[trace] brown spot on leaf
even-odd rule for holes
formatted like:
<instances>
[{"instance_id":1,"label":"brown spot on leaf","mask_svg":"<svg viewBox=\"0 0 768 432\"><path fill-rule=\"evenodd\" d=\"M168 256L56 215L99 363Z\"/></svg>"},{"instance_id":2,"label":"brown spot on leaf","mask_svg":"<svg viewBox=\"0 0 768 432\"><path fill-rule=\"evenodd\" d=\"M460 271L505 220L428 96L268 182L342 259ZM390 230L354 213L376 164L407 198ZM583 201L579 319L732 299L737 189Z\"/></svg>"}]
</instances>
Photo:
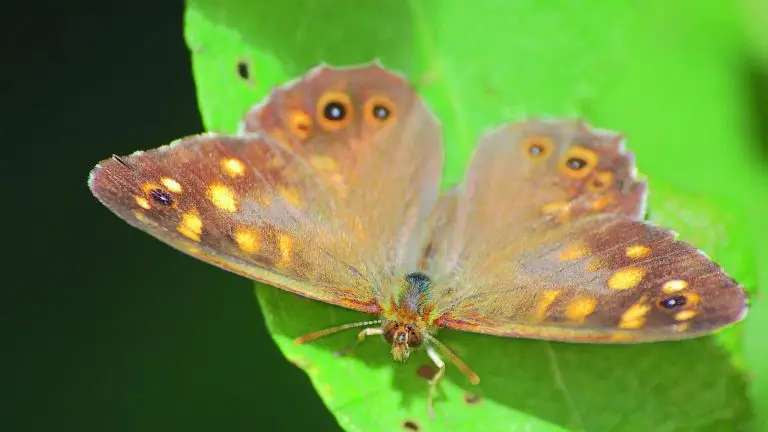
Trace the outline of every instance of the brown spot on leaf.
<instances>
[{"instance_id":1,"label":"brown spot on leaf","mask_svg":"<svg viewBox=\"0 0 768 432\"><path fill-rule=\"evenodd\" d=\"M466 392L464 396L464 398L465 402L469 405L474 405L478 404L482 401L482 397L476 394L470 392Z\"/></svg>"},{"instance_id":2,"label":"brown spot on leaf","mask_svg":"<svg viewBox=\"0 0 768 432\"><path fill-rule=\"evenodd\" d=\"M404 420L401 426L404 431L409 432L417 432L421 429L420 428L419 424L414 420Z\"/></svg>"},{"instance_id":3,"label":"brown spot on leaf","mask_svg":"<svg viewBox=\"0 0 768 432\"><path fill-rule=\"evenodd\" d=\"M418 368L417 373L419 376L427 380L428 380L432 379L436 372L436 370L434 366L428 364L424 364Z\"/></svg>"}]
</instances>

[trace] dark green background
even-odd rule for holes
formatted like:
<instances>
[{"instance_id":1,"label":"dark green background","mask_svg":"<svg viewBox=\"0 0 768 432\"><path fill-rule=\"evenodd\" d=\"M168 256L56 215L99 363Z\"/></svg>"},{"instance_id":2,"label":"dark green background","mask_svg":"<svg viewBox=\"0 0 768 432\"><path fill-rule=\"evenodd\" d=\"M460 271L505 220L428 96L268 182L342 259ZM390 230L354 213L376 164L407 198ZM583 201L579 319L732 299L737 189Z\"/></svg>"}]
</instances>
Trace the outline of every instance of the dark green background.
<instances>
[{"instance_id":1,"label":"dark green background","mask_svg":"<svg viewBox=\"0 0 768 432\"><path fill-rule=\"evenodd\" d=\"M26 431L155 430L337 430L335 421L322 405L303 373L283 359L266 331L249 282L182 255L137 230L129 228L89 195L85 182L87 173L99 159L161 145L175 138L202 131L182 26L182 2L117 1L98 3L30 4L26 10L3 12L2 69L4 75L0 137L4 152L2 174L3 292L0 328L3 369L0 430ZM768 102L768 79L755 67L745 67L754 98L753 113L765 120ZM766 159L765 138L762 149L754 149L759 158Z\"/></svg>"},{"instance_id":2,"label":"dark green background","mask_svg":"<svg viewBox=\"0 0 768 432\"><path fill-rule=\"evenodd\" d=\"M123 223L92 197L86 186L87 172L102 158L161 145L177 137L202 131L187 50L183 40L183 2L136 1L104 3L67 1L55 6L29 2L27 9L0 14L7 34L2 40L3 104L0 138L4 150L2 176L3 296L0 328L3 368L0 431L140 431L338 430L335 420L325 409L304 374L284 359L267 333L250 282L183 255Z\"/></svg>"}]
</instances>

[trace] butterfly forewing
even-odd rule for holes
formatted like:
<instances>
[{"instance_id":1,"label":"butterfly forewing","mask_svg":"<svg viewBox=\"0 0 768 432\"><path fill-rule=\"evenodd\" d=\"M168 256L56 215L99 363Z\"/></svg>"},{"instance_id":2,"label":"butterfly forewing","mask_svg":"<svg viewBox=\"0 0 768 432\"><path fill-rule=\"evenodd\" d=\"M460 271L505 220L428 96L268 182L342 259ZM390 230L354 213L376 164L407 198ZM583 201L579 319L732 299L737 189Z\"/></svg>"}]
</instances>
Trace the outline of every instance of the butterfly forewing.
<instances>
[{"instance_id":1,"label":"butterfly forewing","mask_svg":"<svg viewBox=\"0 0 768 432\"><path fill-rule=\"evenodd\" d=\"M353 271L357 256L348 237L329 235L334 226L319 224L317 215L328 214L328 203L322 199L321 187L311 173L293 166L295 177L289 185L283 175L292 169L274 167L276 157L288 164L290 153L258 137L232 137L204 135L184 139L170 146L104 161L92 173L90 184L93 193L109 208L132 225L184 252L233 272L258 280L265 281L319 300L340 304L335 288L340 284L360 287L360 295L353 299L357 309L376 309L371 302L372 288L360 274ZM315 216L310 216L300 197L302 193L313 189L318 193ZM315 238L315 248L309 248L303 238Z\"/></svg>"},{"instance_id":2,"label":"butterfly forewing","mask_svg":"<svg viewBox=\"0 0 768 432\"><path fill-rule=\"evenodd\" d=\"M646 184L635 180L632 157L623 151L620 136L592 130L576 122L532 122L510 125L489 135L481 142L470 165L465 184L443 197L431 219L436 221L425 254L424 268L435 274L436 322L439 326L493 334L569 341L630 342L686 338L706 333L741 318L746 311L744 291L714 263L690 245L674 240L673 233L642 221Z\"/></svg>"},{"instance_id":3,"label":"butterfly forewing","mask_svg":"<svg viewBox=\"0 0 768 432\"><path fill-rule=\"evenodd\" d=\"M126 221L180 250L231 271L312 298L376 314L391 285L382 282L383 275L395 275L419 257L411 243L420 241L418 231L437 197L442 157L437 123L405 82L398 78L368 90L369 73L383 73L377 66L354 70L322 68L309 74L307 81L321 77L323 81L309 86L320 94L305 93L299 85L278 91L258 108L283 119L297 115L296 107L287 108L279 103L282 96L305 103L301 139L295 139L296 128L258 128L236 137L205 135L186 138L166 147L104 161L93 170L88 184L99 200ZM373 122L363 111L377 105L370 102L372 95L395 114ZM338 116L339 106L351 117L320 120L320 115ZM325 106L340 100L343 105Z\"/></svg>"},{"instance_id":4,"label":"butterfly forewing","mask_svg":"<svg viewBox=\"0 0 768 432\"><path fill-rule=\"evenodd\" d=\"M374 64L366 67L343 69L319 67L308 73L306 78L275 90L267 101L250 110L243 123L243 131L266 133L284 142L308 161L327 182L344 204L337 207L334 217L346 220L358 233L364 233L366 251L373 267L380 269L398 268L402 271L412 269L419 258L418 246L425 226L424 221L437 200L443 157L440 128L433 116L405 80ZM333 116L343 112L343 118L334 121ZM348 180L338 183L340 177Z\"/></svg>"}]
</instances>

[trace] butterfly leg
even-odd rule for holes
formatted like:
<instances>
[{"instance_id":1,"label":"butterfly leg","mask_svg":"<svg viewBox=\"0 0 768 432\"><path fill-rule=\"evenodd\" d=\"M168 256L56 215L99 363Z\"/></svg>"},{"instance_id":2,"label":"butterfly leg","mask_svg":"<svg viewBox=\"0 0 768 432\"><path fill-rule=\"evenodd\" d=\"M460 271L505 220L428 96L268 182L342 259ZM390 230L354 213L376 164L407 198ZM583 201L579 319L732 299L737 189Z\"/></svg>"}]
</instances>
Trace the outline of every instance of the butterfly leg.
<instances>
[{"instance_id":1,"label":"butterfly leg","mask_svg":"<svg viewBox=\"0 0 768 432\"><path fill-rule=\"evenodd\" d=\"M430 386L428 396L428 413L431 418L435 418L435 415L433 406L434 398L436 394L438 384L445 374L445 363L434 349L434 348L428 345L426 349L427 354L432 361L437 366L438 370L430 380L429 383Z\"/></svg>"},{"instance_id":2,"label":"butterfly leg","mask_svg":"<svg viewBox=\"0 0 768 432\"><path fill-rule=\"evenodd\" d=\"M344 356L349 354L353 352L360 344L364 342L366 337L375 335L379 335L383 334L383 329L380 327L371 327L364 329L358 333L357 340L352 344L335 353L336 356Z\"/></svg>"}]
</instances>

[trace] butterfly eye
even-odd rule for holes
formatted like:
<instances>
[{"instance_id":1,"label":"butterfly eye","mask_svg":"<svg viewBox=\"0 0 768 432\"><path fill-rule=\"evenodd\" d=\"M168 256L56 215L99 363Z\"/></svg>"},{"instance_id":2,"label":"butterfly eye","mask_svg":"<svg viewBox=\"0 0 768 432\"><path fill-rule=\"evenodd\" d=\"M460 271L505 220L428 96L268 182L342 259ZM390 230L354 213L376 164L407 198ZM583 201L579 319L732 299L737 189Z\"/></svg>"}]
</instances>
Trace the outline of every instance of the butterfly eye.
<instances>
[{"instance_id":1,"label":"butterfly eye","mask_svg":"<svg viewBox=\"0 0 768 432\"><path fill-rule=\"evenodd\" d=\"M391 111L386 107L381 105L377 105L373 107L372 113L375 118L379 120L386 120L390 115Z\"/></svg>"},{"instance_id":2,"label":"butterfly eye","mask_svg":"<svg viewBox=\"0 0 768 432\"><path fill-rule=\"evenodd\" d=\"M151 183L145 183L142 187L142 189L148 198L152 200L153 202L162 206L170 206L174 205L175 201L173 197L169 191L163 188L157 184L149 182ZM179 185L174 180L173 184L174 186ZM179 189L180 191L180 184Z\"/></svg>"},{"instance_id":3,"label":"butterfly eye","mask_svg":"<svg viewBox=\"0 0 768 432\"><path fill-rule=\"evenodd\" d=\"M340 130L348 124L353 119L353 112L349 96L344 93L338 92L327 92L319 99L316 108L316 115L320 126L324 131L329 132Z\"/></svg>"},{"instance_id":4,"label":"butterfly eye","mask_svg":"<svg viewBox=\"0 0 768 432\"><path fill-rule=\"evenodd\" d=\"M173 200L169 193L164 190L160 189L153 189L149 191L149 195L152 200L157 203L165 206L169 206L173 204Z\"/></svg>"},{"instance_id":5,"label":"butterfly eye","mask_svg":"<svg viewBox=\"0 0 768 432\"><path fill-rule=\"evenodd\" d=\"M305 140L310 136L312 123L309 115L305 112L301 110L293 110L289 113L288 120L288 125L293 135L300 139Z\"/></svg>"},{"instance_id":6,"label":"butterfly eye","mask_svg":"<svg viewBox=\"0 0 768 432\"><path fill-rule=\"evenodd\" d=\"M588 176L592 169L597 165L598 157L595 152L586 148L579 146L573 146L565 155L561 161L560 172L568 178L577 179L582 179Z\"/></svg>"},{"instance_id":7,"label":"butterfly eye","mask_svg":"<svg viewBox=\"0 0 768 432\"><path fill-rule=\"evenodd\" d=\"M671 295L659 301L658 304L661 308L665 309L670 310L676 309L685 306L694 306L699 303L700 298L697 293L689 292L685 292L677 294Z\"/></svg>"},{"instance_id":8,"label":"butterfly eye","mask_svg":"<svg viewBox=\"0 0 768 432\"><path fill-rule=\"evenodd\" d=\"M547 157L551 154L553 146L552 140L544 136L533 136L526 139L523 145L526 155L535 159L543 159Z\"/></svg>"},{"instance_id":9,"label":"butterfly eye","mask_svg":"<svg viewBox=\"0 0 768 432\"><path fill-rule=\"evenodd\" d=\"M364 112L364 117L367 122L376 126L380 126L392 121L395 117L395 105L389 98L382 96L374 96L367 100L363 108Z\"/></svg>"},{"instance_id":10,"label":"butterfly eye","mask_svg":"<svg viewBox=\"0 0 768 432\"><path fill-rule=\"evenodd\" d=\"M569 169L574 170L579 170L586 166L587 164L588 163L584 160L579 158L573 157L575 158L570 158L566 161L566 165Z\"/></svg>"},{"instance_id":11,"label":"butterfly eye","mask_svg":"<svg viewBox=\"0 0 768 432\"><path fill-rule=\"evenodd\" d=\"M339 102L335 101L332 101L324 106L324 116L327 120L332 121L342 121L346 115L346 106Z\"/></svg>"},{"instance_id":12,"label":"butterfly eye","mask_svg":"<svg viewBox=\"0 0 768 432\"><path fill-rule=\"evenodd\" d=\"M675 295L664 299L659 302L660 306L666 309L672 309L684 306L687 302L687 297L683 295Z\"/></svg>"}]
</instances>

